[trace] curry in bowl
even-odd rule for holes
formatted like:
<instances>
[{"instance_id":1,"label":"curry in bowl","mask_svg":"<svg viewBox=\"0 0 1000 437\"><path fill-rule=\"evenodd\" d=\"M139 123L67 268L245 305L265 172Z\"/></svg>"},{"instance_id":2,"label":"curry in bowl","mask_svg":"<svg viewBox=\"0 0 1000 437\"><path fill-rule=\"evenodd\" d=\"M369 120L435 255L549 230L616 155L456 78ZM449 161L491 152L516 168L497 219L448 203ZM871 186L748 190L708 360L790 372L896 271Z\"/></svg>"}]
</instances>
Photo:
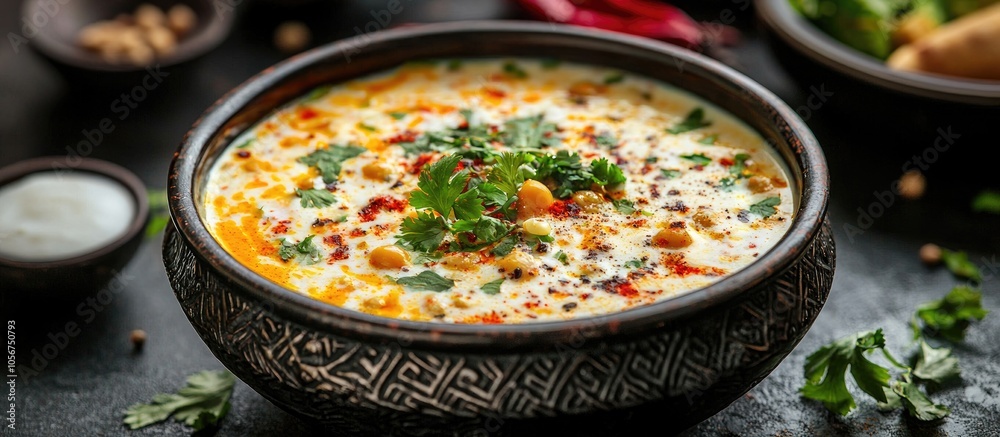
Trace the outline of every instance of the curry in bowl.
<instances>
[{"instance_id":1,"label":"curry in bowl","mask_svg":"<svg viewBox=\"0 0 1000 437\"><path fill-rule=\"evenodd\" d=\"M743 268L774 246L789 228L795 207L787 170L766 140L723 110L662 82L605 67L518 58L409 63L395 69L316 90L282 107L233 140L208 173L202 217L213 236L228 253L251 270L284 287L334 305L376 315L406 320L496 324L562 320L612 313L678 296L708 285Z\"/></svg>"}]
</instances>

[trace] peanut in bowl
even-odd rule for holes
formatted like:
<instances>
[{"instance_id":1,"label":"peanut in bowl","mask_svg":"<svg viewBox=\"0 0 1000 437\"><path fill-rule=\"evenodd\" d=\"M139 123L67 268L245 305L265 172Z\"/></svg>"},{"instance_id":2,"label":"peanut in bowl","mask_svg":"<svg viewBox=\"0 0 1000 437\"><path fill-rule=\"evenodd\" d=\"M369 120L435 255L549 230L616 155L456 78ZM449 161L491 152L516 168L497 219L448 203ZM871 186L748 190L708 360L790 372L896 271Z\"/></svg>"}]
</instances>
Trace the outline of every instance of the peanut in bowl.
<instances>
[{"instance_id":1,"label":"peanut in bowl","mask_svg":"<svg viewBox=\"0 0 1000 437\"><path fill-rule=\"evenodd\" d=\"M187 136L170 171L171 211L175 226L164 241L168 275L186 315L224 365L274 403L300 417L339 430L389 430L393 422L370 417L396 417L399 421L432 427L442 420L455 426L479 426L486 417L509 420L567 416L641 406L675 412L678 430L718 411L767 375L804 333L827 297L833 272L833 243L825 223L827 173L820 148L794 112L763 88L707 59L662 44L601 32L507 21L435 25L381 33L348 59L351 42L332 44L278 65L245 83L212 107ZM725 216L695 218L700 205L662 209L652 192L667 187L668 171L676 169L716 193L728 193L706 203L744 202L730 217L736 224L774 218L774 243L718 275L680 275L660 259L685 247L710 247L726 237L703 239L708 224ZM486 91L472 108L444 108L455 95L429 93L438 106L399 115L402 100L421 100L414 89L356 103L358 110L330 117L320 124L344 123L344 126L314 138L323 145L277 143L297 135L277 135L266 121L273 118L309 124L348 100L369 91L354 86L397 67L413 77L449 77L464 68L505 90ZM469 211L429 204L416 192L430 196L435 177L455 186L455 196L478 197L466 179L503 186L505 181L489 175L513 158L517 163L508 196L521 198L504 208L504 202L483 202L474 217ZM264 155L275 168L289 168L289 179L260 178L268 184L242 198L262 199L273 188L275 202L240 206L225 187L245 187L253 178L239 168ZM590 80L566 80L566 99L542 108L544 97L514 107L500 97L492 107L487 99L531 92L533 78L588 76ZM585 115L565 112L574 106L615 102L631 116L573 124ZM473 150L472 141L451 149L431 138L441 130L480 129L488 139ZM632 104L655 81L685 89L691 96L647 91L673 113ZM401 230L419 222L437 223L440 238L406 238ZM309 280L325 286L347 275L351 291L332 296L309 288ZM333 175L308 156L319 151L353 156L339 160ZM569 83L588 82L613 98L570 96ZM768 138L738 161L741 151L728 147L741 137ZM637 126L617 124L647 118L661 121L662 139ZM636 227L619 240L596 237L632 223L665 223ZM695 253L685 263L705 273L724 268L699 261ZM603 223L589 241L575 227ZM450 71L449 61L428 66L426 59L467 59ZM515 235L508 254L493 253L503 239ZM564 69L544 70L542 59L559 59ZM536 299L557 311L527 311ZM212 177L250 177L227 186ZM369 222L362 213L384 194ZM386 141L410 129L406 141ZM474 231L497 223L497 233Z\"/></svg>"}]
</instances>

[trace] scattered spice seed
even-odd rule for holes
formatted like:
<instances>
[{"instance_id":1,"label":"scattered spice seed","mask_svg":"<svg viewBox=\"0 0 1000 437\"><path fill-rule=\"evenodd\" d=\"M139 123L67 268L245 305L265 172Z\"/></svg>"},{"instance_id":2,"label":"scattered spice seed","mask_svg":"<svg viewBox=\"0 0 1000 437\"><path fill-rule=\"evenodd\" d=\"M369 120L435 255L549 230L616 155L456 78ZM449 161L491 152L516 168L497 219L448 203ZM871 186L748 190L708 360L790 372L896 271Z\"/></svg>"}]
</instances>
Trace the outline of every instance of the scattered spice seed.
<instances>
[{"instance_id":1,"label":"scattered spice seed","mask_svg":"<svg viewBox=\"0 0 1000 437\"><path fill-rule=\"evenodd\" d=\"M147 335L145 331L140 329L136 329L130 332L129 340L133 346L135 351L141 351L147 339Z\"/></svg>"},{"instance_id":2,"label":"scattered spice seed","mask_svg":"<svg viewBox=\"0 0 1000 437\"><path fill-rule=\"evenodd\" d=\"M903 174L899 181L899 193L901 197L910 200L915 200L920 198L923 196L926 189L926 177L918 170L910 170Z\"/></svg>"},{"instance_id":3,"label":"scattered spice seed","mask_svg":"<svg viewBox=\"0 0 1000 437\"><path fill-rule=\"evenodd\" d=\"M925 265L932 266L939 264L941 262L942 254L942 249L936 244L929 243L922 246L919 251L919 255L920 259Z\"/></svg>"}]
</instances>

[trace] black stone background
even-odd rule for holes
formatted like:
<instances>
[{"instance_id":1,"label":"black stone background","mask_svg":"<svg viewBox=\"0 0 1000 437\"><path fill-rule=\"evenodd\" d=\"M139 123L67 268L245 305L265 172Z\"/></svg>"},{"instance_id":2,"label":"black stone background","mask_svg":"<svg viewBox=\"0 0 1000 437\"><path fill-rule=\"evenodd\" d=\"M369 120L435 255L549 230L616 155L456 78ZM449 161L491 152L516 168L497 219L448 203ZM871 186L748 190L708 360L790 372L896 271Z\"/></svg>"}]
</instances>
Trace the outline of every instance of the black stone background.
<instances>
[{"instance_id":1,"label":"black stone background","mask_svg":"<svg viewBox=\"0 0 1000 437\"><path fill-rule=\"evenodd\" d=\"M858 208L868 209L900 174L902 165L933 143L934 138L902 140L899 134L909 126L881 126L876 119L863 124L843 115L852 109L819 106L809 110L807 121L827 152L833 176L831 212L838 242L837 274L829 302L799 347L764 381L725 410L688 431L686 435L824 435L933 436L1000 435L1000 342L1000 316L993 314L970 330L966 343L954 347L963 369L962 381L932 392L932 398L951 407L954 414L938 424L922 424L897 413L880 414L872 401L858 396L859 408L844 419L797 395L804 358L823 343L858 330L884 328L892 351L901 356L912 350L906 322L917 304L943 296L957 281L942 269L927 269L917 260L917 250L925 241L969 251L986 276L984 303L987 308L1000 309L999 217L972 213L968 201L983 187L1000 185L996 182L997 139L959 141L927 169L928 193L920 202L897 199L861 235L847 235L845 225L858 225ZM18 321L18 359L23 363L69 320L80 324L83 329L34 377L17 381L17 435L132 435L137 436L182 435L191 431L174 421L130 432L121 424L122 412L130 405L179 388L186 375L204 369L222 368L187 323L165 279L158 238L147 241L125 272L128 286L89 324L78 315L42 308L14 313L5 307L3 318ZM129 167L151 187L165 186L167 166L183 134L203 110L229 89L284 57L270 43L273 28L282 20L294 18L306 21L314 31L313 46L355 34L354 27L370 21L370 11L384 8L384 1L291 2L248 0L240 8L240 19L224 45L193 64L165 70L171 75L107 136L90 155ZM63 155L104 117L115 117L110 104L135 83L104 89L65 80L51 65L24 46L17 54L6 41L8 32L20 33L19 2L7 0L0 3L0 110L0 166L41 155ZM696 18L707 21L729 17L744 33L744 41L729 53L730 62L798 109L807 105L811 90L792 81L789 72L781 69L756 28L752 9L745 0L683 1ZM308 435L308 428L239 382L232 399L233 407L216 435ZM502 1L429 0L408 2L394 23L519 16L517 8ZM127 337L134 328L147 330L149 339L142 353L133 353ZM636 431L610 425L594 434L634 435Z\"/></svg>"}]
</instances>

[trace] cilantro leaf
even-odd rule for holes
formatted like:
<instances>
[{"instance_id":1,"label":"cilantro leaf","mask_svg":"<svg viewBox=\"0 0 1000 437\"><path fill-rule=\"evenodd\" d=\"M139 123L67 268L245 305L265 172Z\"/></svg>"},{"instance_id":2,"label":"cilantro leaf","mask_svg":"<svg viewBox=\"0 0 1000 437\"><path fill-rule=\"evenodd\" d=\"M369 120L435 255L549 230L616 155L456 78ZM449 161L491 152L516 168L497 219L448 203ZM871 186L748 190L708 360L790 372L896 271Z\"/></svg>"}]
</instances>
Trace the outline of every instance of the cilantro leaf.
<instances>
[{"instance_id":1,"label":"cilantro leaf","mask_svg":"<svg viewBox=\"0 0 1000 437\"><path fill-rule=\"evenodd\" d=\"M409 203L416 209L430 208L437 212L444 217L448 217L457 198L462 192L469 177L468 171L463 170L458 172L454 172L461 157L457 155L449 155L429 166L425 166L420 175L418 185L419 190L411 193Z\"/></svg>"},{"instance_id":2,"label":"cilantro leaf","mask_svg":"<svg viewBox=\"0 0 1000 437\"><path fill-rule=\"evenodd\" d=\"M546 58L541 61L540 64L543 69L553 69L558 67L561 63L559 59Z\"/></svg>"},{"instance_id":3,"label":"cilantro leaf","mask_svg":"<svg viewBox=\"0 0 1000 437\"><path fill-rule=\"evenodd\" d=\"M712 125L711 121L704 120L704 110L700 106L691 111L681 123L671 128L667 129L667 132L674 134L678 134L706 127Z\"/></svg>"},{"instance_id":4,"label":"cilantro leaf","mask_svg":"<svg viewBox=\"0 0 1000 437\"><path fill-rule=\"evenodd\" d=\"M617 146L619 142L612 134L607 133L603 133L593 138L595 142L598 146L609 148L613 148Z\"/></svg>"},{"instance_id":5,"label":"cilantro leaf","mask_svg":"<svg viewBox=\"0 0 1000 437\"><path fill-rule=\"evenodd\" d=\"M468 190L457 197L453 206L453 210L456 218L460 220L474 220L483 215L484 210L483 201L479 196L479 192L475 190Z\"/></svg>"},{"instance_id":6,"label":"cilantro leaf","mask_svg":"<svg viewBox=\"0 0 1000 437\"><path fill-rule=\"evenodd\" d=\"M514 62L508 62L503 65L503 70L505 74L512 77L521 79L525 78L529 75Z\"/></svg>"},{"instance_id":7,"label":"cilantro leaf","mask_svg":"<svg viewBox=\"0 0 1000 437\"><path fill-rule=\"evenodd\" d=\"M643 268L645 265L645 261L641 259L635 259L625 262L623 267L635 269Z\"/></svg>"},{"instance_id":8,"label":"cilantro leaf","mask_svg":"<svg viewBox=\"0 0 1000 437\"><path fill-rule=\"evenodd\" d=\"M255 138L249 138L235 147L238 149L242 149L247 148L255 144Z\"/></svg>"},{"instance_id":9,"label":"cilantro leaf","mask_svg":"<svg viewBox=\"0 0 1000 437\"><path fill-rule=\"evenodd\" d=\"M306 156L299 158L298 161L306 165L314 167L320 171L324 183L329 184L337 180L341 169L341 164L345 161L355 157L367 151L365 148L352 145L341 146L337 145L331 145L324 149L319 149Z\"/></svg>"},{"instance_id":10,"label":"cilantro leaf","mask_svg":"<svg viewBox=\"0 0 1000 437\"><path fill-rule=\"evenodd\" d=\"M614 84L619 83L624 81L625 77L624 73L620 72L615 72L607 75L604 79L604 84Z\"/></svg>"},{"instance_id":11,"label":"cilantro leaf","mask_svg":"<svg viewBox=\"0 0 1000 437\"><path fill-rule=\"evenodd\" d=\"M713 145L717 142L718 136L717 134L713 134L705 137L698 141L700 144L709 145Z\"/></svg>"},{"instance_id":12,"label":"cilantro leaf","mask_svg":"<svg viewBox=\"0 0 1000 437\"><path fill-rule=\"evenodd\" d=\"M762 217L763 218L767 218L775 214L777 211L776 207L781 203L780 197L769 197L749 206L749 211Z\"/></svg>"},{"instance_id":13,"label":"cilantro leaf","mask_svg":"<svg viewBox=\"0 0 1000 437\"><path fill-rule=\"evenodd\" d=\"M508 199L517 195L518 190L525 180L525 175L521 168L525 163L525 155L522 153L517 153L503 152L496 159L496 163L491 170L487 180L505 194Z\"/></svg>"},{"instance_id":14,"label":"cilantro leaf","mask_svg":"<svg viewBox=\"0 0 1000 437\"><path fill-rule=\"evenodd\" d=\"M501 278L487 283L481 286L481 291L488 295L494 295L498 294L501 290L501 286L505 279Z\"/></svg>"},{"instance_id":15,"label":"cilantro leaf","mask_svg":"<svg viewBox=\"0 0 1000 437\"><path fill-rule=\"evenodd\" d=\"M300 204L304 208L321 208L329 206L337 202L336 196L324 189L310 189L306 190L296 189L295 194L301 198Z\"/></svg>"},{"instance_id":16,"label":"cilantro leaf","mask_svg":"<svg viewBox=\"0 0 1000 437\"><path fill-rule=\"evenodd\" d=\"M945 348L939 348L935 349L921 339L917 361L913 368L912 374L915 378L940 384L946 381L960 376L960 371L957 358L951 356L951 349Z\"/></svg>"},{"instance_id":17,"label":"cilantro leaf","mask_svg":"<svg viewBox=\"0 0 1000 437\"><path fill-rule=\"evenodd\" d=\"M612 200L612 203L615 209L619 212L626 215L630 215L638 211L634 204L631 200L625 199L619 199L617 200Z\"/></svg>"},{"instance_id":18,"label":"cilantro leaf","mask_svg":"<svg viewBox=\"0 0 1000 437\"><path fill-rule=\"evenodd\" d=\"M518 242L517 236L512 234L507 236L501 240L499 244L494 247L491 251L492 254L496 256L501 257L505 256L511 253L516 246Z\"/></svg>"},{"instance_id":19,"label":"cilantro leaf","mask_svg":"<svg viewBox=\"0 0 1000 437\"><path fill-rule=\"evenodd\" d=\"M443 277L432 271L426 270L414 276L402 277L395 279L397 283L416 290L423 291L428 291L441 292L446 291L454 287L455 281Z\"/></svg>"},{"instance_id":20,"label":"cilantro leaf","mask_svg":"<svg viewBox=\"0 0 1000 437\"><path fill-rule=\"evenodd\" d=\"M202 371L188 377L186 385L175 394L157 394L149 404L136 404L129 407L125 413L123 422L131 429L139 429L166 420L172 415L175 419L193 427L196 431L218 424L230 409L230 399L235 383L235 377L229 371Z\"/></svg>"},{"instance_id":21,"label":"cilantro leaf","mask_svg":"<svg viewBox=\"0 0 1000 437\"><path fill-rule=\"evenodd\" d=\"M799 390L804 397L822 402L831 411L845 415L857 406L846 385L846 373L849 369L858 387L877 400L883 402L887 401L884 390L888 386L889 376L888 370L866 359L864 353L876 349L882 349L885 345L881 329L874 331L856 333L829 343L807 357L804 369L807 383Z\"/></svg>"},{"instance_id":22,"label":"cilantro leaf","mask_svg":"<svg viewBox=\"0 0 1000 437\"><path fill-rule=\"evenodd\" d=\"M283 238L279 240L278 255L284 261L288 261L294 258L298 258L303 264L314 264L321 259L321 254L318 248L313 244L312 240L316 235L310 235L298 243L289 242Z\"/></svg>"},{"instance_id":23,"label":"cilantro leaf","mask_svg":"<svg viewBox=\"0 0 1000 437\"><path fill-rule=\"evenodd\" d=\"M424 252L431 252L438 249L449 229L448 225L443 218L428 212L418 212L416 218L408 217L403 220L401 224L401 232L397 237L404 247L417 251Z\"/></svg>"},{"instance_id":24,"label":"cilantro leaf","mask_svg":"<svg viewBox=\"0 0 1000 437\"><path fill-rule=\"evenodd\" d=\"M626 179L621 168L616 165L611 163L605 158L600 158L591 162L590 170L593 182L601 186L615 186L626 182Z\"/></svg>"},{"instance_id":25,"label":"cilantro leaf","mask_svg":"<svg viewBox=\"0 0 1000 437\"><path fill-rule=\"evenodd\" d=\"M661 173L665 178L670 179L676 178L681 176L681 172L679 170L671 169L661 169Z\"/></svg>"},{"instance_id":26,"label":"cilantro leaf","mask_svg":"<svg viewBox=\"0 0 1000 437\"><path fill-rule=\"evenodd\" d=\"M972 210L976 212L986 212L994 214L1000 214L1000 192L987 190L979 193L972 201Z\"/></svg>"},{"instance_id":27,"label":"cilantro leaf","mask_svg":"<svg viewBox=\"0 0 1000 437\"><path fill-rule=\"evenodd\" d=\"M978 267L968 259L968 255L964 252L958 251L953 251L946 249L942 249L941 258L947 268L956 276L962 278L969 279L976 282L982 282L982 278L981 273Z\"/></svg>"},{"instance_id":28,"label":"cilantro leaf","mask_svg":"<svg viewBox=\"0 0 1000 437\"><path fill-rule=\"evenodd\" d=\"M959 342L964 340L966 330L972 321L982 320L989 312L981 307L981 292L967 286L955 286L943 299L926 303L918 307L916 315L925 325L925 331L937 334L950 341Z\"/></svg>"},{"instance_id":29,"label":"cilantro leaf","mask_svg":"<svg viewBox=\"0 0 1000 437\"><path fill-rule=\"evenodd\" d=\"M892 391L898 396L901 403L906 409L911 416L923 421L931 421L941 419L949 415L950 411L946 406L933 403L920 389L916 383L901 381L894 381L892 387Z\"/></svg>"},{"instance_id":30,"label":"cilantro leaf","mask_svg":"<svg viewBox=\"0 0 1000 437\"><path fill-rule=\"evenodd\" d=\"M727 177L720 180L718 185L716 187L724 191L731 191L735 185L735 181L731 178Z\"/></svg>"},{"instance_id":31,"label":"cilantro leaf","mask_svg":"<svg viewBox=\"0 0 1000 437\"><path fill-rule=\"evenodd\" d=\"M390 112L389 114L392 118L396 120L400 120L406 117L408 113L404 112Z\"/></svg>"},{"instance_id":32,"label":"cilantro leaf","mask_svg":"<svg viewBox=\"0 0 1000 437\"><path fill-rule=\"evenodd\" d=\"M745 178L749 176L746 173L746 161L752 157L749 154L741 153L734 156L734 163L729 170L730 174L737 178Z\"/></svg>"},{"instance_id":33,"label":"cilantro leaf","mask_svg":"<svg viewBox=\"0 0 1000 437\"><path fill-rule=\"evenodd\" d=\"M697 165L705 166L711 163L712 159L703 154L699 153L700 154L681 155L680 157L694 162Z\"/></svg>"},{"instance_id":34,"label":"cilantro leaf","mask_svg":"<svg viewBox=\"0 0 1000 437\"><path fill-rule=\"evenodd\" d=\"M521 118L508 120L504 125L504 131L501 136L505 145L512 149L518 150L523 149L539 149L558 145L560 141L556 135L557 127L554 123L543 122L542 115Z\"/></svg>"},{"instance_id":35,"label":"cilantro leaf","mask_svg":"<svg viewBox=\"0 0 1000 437\"><path fill-rule=\"evenodd\" d=\"M553 256L564 265L568 265L569 263L568 255L563 251L560 250Z\"/></svg>"}]
</instances>

